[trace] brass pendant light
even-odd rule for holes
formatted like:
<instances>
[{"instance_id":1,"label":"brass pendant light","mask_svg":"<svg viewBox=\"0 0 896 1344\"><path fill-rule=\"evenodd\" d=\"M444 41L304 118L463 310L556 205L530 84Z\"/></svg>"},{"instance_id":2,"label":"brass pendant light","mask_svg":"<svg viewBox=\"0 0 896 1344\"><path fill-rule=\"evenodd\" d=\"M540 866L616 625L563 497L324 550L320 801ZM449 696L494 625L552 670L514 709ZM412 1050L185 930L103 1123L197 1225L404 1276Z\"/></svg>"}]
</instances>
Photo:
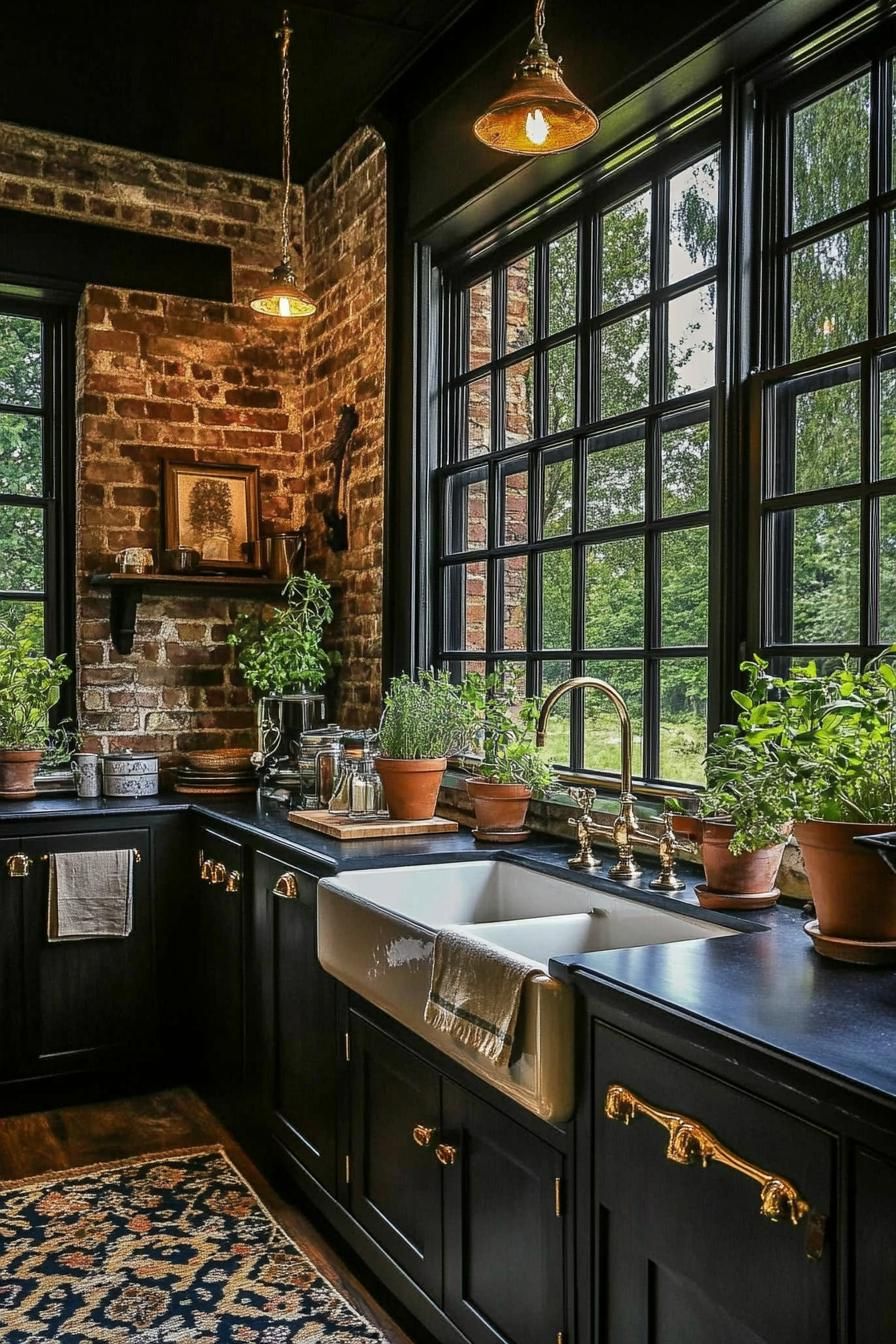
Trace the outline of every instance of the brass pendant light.
<instances>
[{"instance_id":1,"label":"brass pendant light","mask_svg":"<svg viewBox=\"0 0 896 1344\"><path fill-rule=\"evenodd\" d=\"M288 56L292 31L288 12L284 10L281 26L274 35L280 45L281 65L282 116L283 145L282 154L283 196L281 216L281 262L273 269L270 284L261 289L251 301L251 308L266 315L288 318L301 318L313 315L318 305L299 285L290 261L290 80Z\"/></svg>"},{"instance_id":2,"label":"brass pendant light","mask_svg":"<svg viewBox=\"0 0 896 1344\"><path fill-rule=\"evenodd\" d=\"M545 0L537 0L535 11L535 30L526 52L515 73L510 88L479 117L473 128L477 139L494 149L515 155L544 155L562 152L583 143L597 133L600 123L596 115L572 93L561 77L561 58L552 59L544 40Z\"/></svg>"}]
</instances>

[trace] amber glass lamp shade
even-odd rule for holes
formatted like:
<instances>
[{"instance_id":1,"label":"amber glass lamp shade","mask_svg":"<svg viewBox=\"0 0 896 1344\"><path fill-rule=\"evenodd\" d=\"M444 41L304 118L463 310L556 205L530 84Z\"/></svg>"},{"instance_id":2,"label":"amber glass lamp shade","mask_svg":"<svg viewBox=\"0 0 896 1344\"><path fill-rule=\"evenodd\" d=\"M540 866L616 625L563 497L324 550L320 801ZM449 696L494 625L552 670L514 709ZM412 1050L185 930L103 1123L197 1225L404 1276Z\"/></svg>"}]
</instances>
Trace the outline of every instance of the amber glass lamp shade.
<instances>
[{"instance_id":1,"label":"amber glass lamp shade","mask_svg":"<svg viewBox=\"0 0 896 1344\"><path fill-rule=\"evenodd\" d=\"M508 91L498 98L474 124L474 133L478 139L495 150L518 155L547 155L571 149L591 138L599 128L599 118L573 94L561 77L560 61L551 58L543 41L535 36L518 68Z\"/></svg>"},{"instance_id":2,"label":"amber glass lamp shade","mask_svg":"<svg viewBox=\"0 0 896 1344\"><path fill-rule=\"evenodd\" d=\"M267 315L288 318L303 318L316 313L317 305L313 299L300 288L294 274L288 265L279 265L273 270L271 284L261 289L251 301L251 309Z\"/></svg>"}]
</instances>

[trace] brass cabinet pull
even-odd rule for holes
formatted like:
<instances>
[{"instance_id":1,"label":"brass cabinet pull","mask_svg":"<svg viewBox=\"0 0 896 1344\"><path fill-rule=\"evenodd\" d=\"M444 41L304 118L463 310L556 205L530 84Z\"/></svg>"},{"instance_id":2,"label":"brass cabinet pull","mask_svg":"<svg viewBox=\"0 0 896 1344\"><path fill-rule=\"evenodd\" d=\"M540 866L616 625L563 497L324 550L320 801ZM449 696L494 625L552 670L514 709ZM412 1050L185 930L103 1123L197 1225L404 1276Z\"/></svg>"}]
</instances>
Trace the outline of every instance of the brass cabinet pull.
<instances>
[{"instance_id":1,"label":"brass cabinet pull","mask_svg":"<svg viewBox=\"0 0 896 1344\"><path fill-rule=\"evenodd\" d=\"M216 862L211 865L209 880L212 885L221 885L225 883L227 879L227 870L225 865L220 862Z\"/></svg>"},{"instance_id":2,"label":"brass cabinet pull","mask_svg":"<svg viewBox=\"0 0 896 1344\"><path fill-rule=\"evenodd\" d=\"M226 892L232 894L238 892L240 887L241 875L238 870L232 870L227 877L225 888Z\"/></svg>"},{"instance_id":3,"label":"brass cabinet pull","mask_svg":"<svg viewBox=\"0 0 896 1344\"><path fill-rule=\"evenodd\" d=\"M435 1149L435 1155L440 1164L446 1167L454 1165L457 1155L457 1150L454 1146L440 1142Z\"/></svg>"},{"instance_id":4,"label":"brass cabinet pull","mask_svg":"<svg viewBox=\"0 0 896 1344\"><path fill-rule=\"evenodd\" d=\"M24 853L18 852L9 856L6 861L6 869L8 877L17 879L29 877L32 861L31 857Z\"/></svg>"},{"instance_id":5,"label":"brass cabinet pull","mask_svg":"<svg viewBox=\"0 0 896 1344\"><path fill-rule=\"evenodd\" d=\"M435 1128L417 1124L412 1131L412 1137L416 1145L424 1148L429 1146L435 1134Z\"/></svg>"},{"instance_id":6,"label":"brass cabinet pull","mask_svg":"<svg viewBox=\"0 0 896 1344\"><path fill-rule=\"evenodd\" d=\"M787 1219L795 1226L810 1212L810 1206L800 1195L792 1183L782 1176L764 1170L743 1159L721 1144L714 1134L695 1119L653 1107L622 1085L612 1084L607 1091L603 1109L607 1117L628 1124L639 1115L645 1115L666 1129L668 1136L666 1159L682 1165L701 1164L705 1169L713 1160L746 1176L760 1185L760 1213L775 1222Z\"/></svg>"},{"instance_id":7,"label":"brass cabinet pull","mask_svg":"<svg viewBox=\"0 0 896 1344\"><path fill-rule=\"evenodd\" d=\"M213 865L211 860L206 858L202 862L200 870L200 877L203 882L210 882Z\"/></svg>"},{"instance_id":8,"label":"brass cabinet pull","mask_svg":"<svg viewBox=\"0 0 896 1344\"><path fill-rule=\"evenodd\" d=\"M298 882L294 874L287 872L282 874L275 882L273 886L273 893L280 898L291 900L297 899L299 893Z\"/></svg>"}]
</instances>

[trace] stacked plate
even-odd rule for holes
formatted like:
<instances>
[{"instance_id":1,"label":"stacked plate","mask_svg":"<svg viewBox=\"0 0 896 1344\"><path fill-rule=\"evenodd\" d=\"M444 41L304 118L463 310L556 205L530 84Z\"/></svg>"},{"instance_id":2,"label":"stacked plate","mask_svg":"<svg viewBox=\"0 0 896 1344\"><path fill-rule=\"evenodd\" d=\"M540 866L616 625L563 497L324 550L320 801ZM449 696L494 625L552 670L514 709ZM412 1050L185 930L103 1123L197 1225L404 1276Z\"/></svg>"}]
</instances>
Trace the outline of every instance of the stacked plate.
<instances>
[{"instance_id":1,"label":"stacked plate","mask_svg":"<svg viewBox=\"0 0 896 1344\"><path fill-rule=\"evenodd\" d=\"M180 793L217 796L253 792L257 787L257 777L255 769L251 762L252 752L249 748L228 748L219 750L197 751L186 754L185 763L177 769L174 790Z\"/></svg>"}]
</instances>

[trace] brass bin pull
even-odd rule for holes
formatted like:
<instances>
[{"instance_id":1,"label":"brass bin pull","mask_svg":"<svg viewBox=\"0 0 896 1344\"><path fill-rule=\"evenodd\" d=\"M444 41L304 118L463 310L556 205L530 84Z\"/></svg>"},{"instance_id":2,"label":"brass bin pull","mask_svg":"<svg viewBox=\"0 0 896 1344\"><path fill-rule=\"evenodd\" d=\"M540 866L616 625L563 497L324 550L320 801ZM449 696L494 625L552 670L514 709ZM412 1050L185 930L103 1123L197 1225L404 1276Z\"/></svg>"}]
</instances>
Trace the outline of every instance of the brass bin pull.
<instances>
[{"instance_id":1,"label":"brass bin pull","mask_svg":"<svg viewBox=\"0 0 896 1344\"><path fill-rule=\"evenodd\" d=\"M653 1107L622 1085L612 1084L607 1090L603 1110L607 1117L628 1124L639 1115L645 1115L666 1129L668 1136L666 1159L682 1165L701 1164L705 1169L712 1160L739 1172L760 1185L760 1213L775 1223L788 1219L795 1227L810 1211L810 1206L800 1195L792 1183L782 1176L766 1171L743 1159L721 1144L714 1134L695 1119Z\"/></svg>"},{"instance_id":2,"label":"brass bin pull","mask_svg":"<svg viewBox=\"0 0 896 1344\"><path fill-rule=\"evenodd\" d=\"M447 1167L454 1165L457 1155L457 1150L454 1146L440 1142L435 1149L435 1155L440 1164Z\"/></svg>"},{"instance_id":3,"label":"brass bin pull","mask_svg":"<svg viewBox=\"0 0 896 1344\"><path fill-rule=\"evenodd\" d=\"M8 877L13 878L25 878L29 876L32 863L31 857L24 853L18 852L9 856L6 861L6 869Z\"/></svg>"},{"instance_id":4,"label":"brass bin pull","mask_svg":"<svg viewBox=\"0 0 896 1344\"><path fill-rule=\"evenodd\" d=\"M417 1124L412 1131L412 1137L414 1142L419 1146L424 1148L429 1146L435 1134L435 1128Z\"/></svg>"},{"instance_id":5,"label":"brass bin pull","mask_svg":"<svg viewBox=\"0 0 896 1344\"><path fill-rule=\"evenodd\" d=\"M275 882L273 886L273 894L283 899L293 900L297 899L299 893L297 880L294 874L288 872L282 874Z\"/></svg>"}]
</instances>

